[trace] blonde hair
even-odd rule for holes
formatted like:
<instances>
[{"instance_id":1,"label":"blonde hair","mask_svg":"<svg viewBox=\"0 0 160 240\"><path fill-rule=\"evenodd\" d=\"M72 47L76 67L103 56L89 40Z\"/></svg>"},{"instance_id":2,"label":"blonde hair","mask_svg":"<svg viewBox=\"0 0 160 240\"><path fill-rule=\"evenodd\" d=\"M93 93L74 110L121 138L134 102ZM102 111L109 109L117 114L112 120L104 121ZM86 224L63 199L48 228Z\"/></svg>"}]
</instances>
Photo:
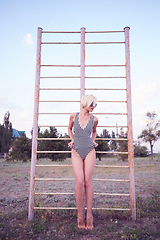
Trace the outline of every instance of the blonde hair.
<instances>
[{"instance_id":1,"label":"blonde hair","mask_svg":"<svg viewBox=\"0 0 160 240\"><path fill-rule=\"evenodd\" d=\"M81 100L81 105L83 109L85 106L89 107L93 101L94 105L97 104L97 98L91 94L92 95L84 95Z\"/></svg>"}]
</instances>

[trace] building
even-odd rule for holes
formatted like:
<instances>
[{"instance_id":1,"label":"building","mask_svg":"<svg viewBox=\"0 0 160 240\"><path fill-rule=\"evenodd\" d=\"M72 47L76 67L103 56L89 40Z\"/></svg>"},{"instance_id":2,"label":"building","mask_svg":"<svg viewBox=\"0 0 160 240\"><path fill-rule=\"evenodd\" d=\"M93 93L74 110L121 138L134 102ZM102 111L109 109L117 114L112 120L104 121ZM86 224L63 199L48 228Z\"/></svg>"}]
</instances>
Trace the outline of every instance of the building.
<instances>
[{"instance_id":1,"label":"building","mask_svg":"<svg viewBox=\"0 0 160 240\"><path fill-rule=\"evenodd\" d=\"M21 133L25 133L25 131L19 131L15 129L13 129L12 139L13 138L19 137L23 134Z\"/></svg>"}]
</instances>

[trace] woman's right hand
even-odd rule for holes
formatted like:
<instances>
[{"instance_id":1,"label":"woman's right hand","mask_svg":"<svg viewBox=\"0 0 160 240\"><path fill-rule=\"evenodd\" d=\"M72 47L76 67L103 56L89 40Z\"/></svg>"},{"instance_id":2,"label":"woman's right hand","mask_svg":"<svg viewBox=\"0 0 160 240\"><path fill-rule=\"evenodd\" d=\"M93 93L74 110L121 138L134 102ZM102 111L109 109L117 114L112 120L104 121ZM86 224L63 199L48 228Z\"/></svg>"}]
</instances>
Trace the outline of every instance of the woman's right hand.
<instances>
[{"instance_id":1,"label":"woman's right hand","mask_svg":"<svg viewBox=\"0 0 160 240\"><path fill-rule=\"evenodd\" d=\"M67 145L71 148L72 148L74 141L73 140Z\"/></svg>"}]
</instances>

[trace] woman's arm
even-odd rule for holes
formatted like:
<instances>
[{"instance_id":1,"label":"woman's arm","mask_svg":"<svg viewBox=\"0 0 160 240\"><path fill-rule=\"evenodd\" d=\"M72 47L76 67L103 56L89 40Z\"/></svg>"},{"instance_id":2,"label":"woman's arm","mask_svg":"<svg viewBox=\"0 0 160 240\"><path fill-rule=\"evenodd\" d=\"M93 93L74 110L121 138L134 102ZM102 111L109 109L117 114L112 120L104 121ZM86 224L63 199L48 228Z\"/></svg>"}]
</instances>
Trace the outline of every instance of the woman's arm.
<instances>
[{"instance_id":1,"label":"woman's arm","mask_svg":"<svg viewBox=\"0 0 160 240\"><path fill-rule=\"evenodd\" d=\"M72 113L69 120L68 133L71 139L71 142L68 144L71 149L74 142L73 134L72 130L74 122L75 116L77 114L73 113L73 115Z\"/></svg>"},{"instance_id":2,"label":"woman's arm","mask_svg":"<svg viewBox=\"0 0 160 240\"><path fill-rule=\"evenodd\" d=\"M98 118L94 117L94 125L92 135L92 139L95 145L96 148L98 145L95 141L97 132L96 130L98 123Z\"/></svg>"}]
</instances>

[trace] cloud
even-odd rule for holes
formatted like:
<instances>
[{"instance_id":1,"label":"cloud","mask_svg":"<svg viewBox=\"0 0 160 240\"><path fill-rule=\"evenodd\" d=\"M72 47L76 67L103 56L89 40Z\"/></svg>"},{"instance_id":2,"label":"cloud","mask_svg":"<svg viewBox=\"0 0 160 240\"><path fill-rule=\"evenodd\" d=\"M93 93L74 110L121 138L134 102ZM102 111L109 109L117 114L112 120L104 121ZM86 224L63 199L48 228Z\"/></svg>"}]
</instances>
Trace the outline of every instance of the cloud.
<instances>
[{"instance_id":1,"label":"cloud","mask_svg":"<svg viewBox=\"0 0 160 240\"><path fill-rule=\"evenodd\" d=\"M158 104L159 94L160 85L160 81L159 80L155 81L157 80L153 81L151 81L143 82L139 83L139 84L136 89L133 95L133 104L143 104L149 106L149 105L153 105L153 102Z\"/></svg>"},{"instance_id":2,"label":"cloud","mask_svg":"<svg viewBox=\"0 0 160 240\"><path fill-rule=\"evenodd\" d=\"M0 96L0 102L1 110L4 106L5 108L7 104L6 105L6 101L4 97L2 96Z\"/></svg>"},{"instance_id":3,"label":"cloud","mask_svg":"<svg viewBox=\"0 0 160 240\"><path fill-rule=\"evenodd\" d=\"M10 120L12 124L12 127L16 129L21 131L25 131L27 135L27 137L29 137L30 139L31 135L30 137L30 132L32 128L33 123L32 119L33 121L33 116L31 112L29 112L22 110L15 109L11 109L10 114Z\"/></svg>"},{"instance_id":4,"label":"cloud","mask_svg":"<svg viewBox=\"0 0 160 240\"><path fill-rule=\"evenodd\" d=\"M33 42L32 37L30 33L29 33L24 37L23 41L23 45L26 46L32 46L33 44Z\"/></svg>"},{"instance_id":5,"label":"cloud","mask_svg":"<svg viewBox=\"0 0 160 240\"><path fill-rule=\"evenodd\" d=\"M145 129L146 125L146 113L155 111L157 114L159 118L160 116L160 108L159 97L160 81L159 76L157 79L142 81L138 83L139 84L133 86L132 97L132 105L133 113L132 111L133 119L133 128L134 140L138 139L137 138L140 134L143 129Z\"/></svg>"}]
</instances>

